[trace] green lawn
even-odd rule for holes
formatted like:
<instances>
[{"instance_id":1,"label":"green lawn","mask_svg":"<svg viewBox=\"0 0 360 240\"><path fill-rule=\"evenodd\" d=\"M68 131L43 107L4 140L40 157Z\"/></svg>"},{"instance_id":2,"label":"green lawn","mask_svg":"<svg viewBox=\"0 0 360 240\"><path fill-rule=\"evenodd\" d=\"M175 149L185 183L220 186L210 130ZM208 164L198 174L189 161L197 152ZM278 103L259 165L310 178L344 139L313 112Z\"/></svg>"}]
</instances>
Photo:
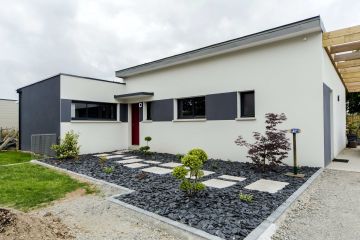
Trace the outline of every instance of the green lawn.
<instances>
[{"instance_id":1,"label":"green lawn","mask_svg":"<svg viewBox=\"0 0 360 240\"><path fill-rule=\"evenodd\" d=\"M27 162L33 159L33 158L32 154L28 153L24 153L19 151L0 151L0 165L14 164L16 163Z\"/></svg>"},{"instance_id":2,"label":"green lawn","mask_svg":"<svg viewBox=\"0 0 360 240\"><path fill-rule=\"evenodd\" d=\"M41 166L30 163L25 163L23 164L8 166L0 166L0 206L11 207L24 211L28 211L35 208L43 206L50 202L63 197L68 193L81 188L85 189L87 193L92 193L96 191L91 185L77 181L64 174L58 172ZM16 160L12 159L10 154L5 157L12 160L7 161L9 162L16 162ZM26 157L22 157L17 161L25 161ZM0 162L6 162L1 158L4 156L0 154ZM18 152L13 152L15 159L18 155Z\"/></svg>"}]
</instances>

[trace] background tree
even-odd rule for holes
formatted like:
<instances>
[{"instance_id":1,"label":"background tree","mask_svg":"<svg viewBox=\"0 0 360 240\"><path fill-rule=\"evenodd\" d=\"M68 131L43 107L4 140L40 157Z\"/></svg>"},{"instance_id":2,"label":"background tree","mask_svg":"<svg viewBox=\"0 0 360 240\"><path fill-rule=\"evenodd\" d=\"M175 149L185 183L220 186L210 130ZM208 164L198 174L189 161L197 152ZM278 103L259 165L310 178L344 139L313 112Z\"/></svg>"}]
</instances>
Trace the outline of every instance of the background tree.
<instances>
[{"instance_id":1,"label":"background tree","mask_svg":"<svg viewBox=\"0 0 360 240\"><path fill-rule=\"evenodd\" d=\"M273 168L281 164L283 160L287 157L290 149L290 142L286 135L286 130L281 130L277 129L277 125L283 122L287 119L284 113L280 114L268 113L265 115L266 119L266 128L264 136L258 132L254 132L253 136L255 139L255 143L249 143L244 140L242 136L239 136L235 142L237 145L247 147L248 149L248 156L253 162L257 166L264 172L267 166Z\"/></svg>"},{"instance_id":2,"label":"background tree","mask_svg":"<svg viewBox=\"0 0 360 240\"><path fill-rule=\"evenodd\" d=\"M360 113L360 93L347 93L346 98L346 104L347 112L350 114L355 114Z\"/></svg>"}]
</instances>

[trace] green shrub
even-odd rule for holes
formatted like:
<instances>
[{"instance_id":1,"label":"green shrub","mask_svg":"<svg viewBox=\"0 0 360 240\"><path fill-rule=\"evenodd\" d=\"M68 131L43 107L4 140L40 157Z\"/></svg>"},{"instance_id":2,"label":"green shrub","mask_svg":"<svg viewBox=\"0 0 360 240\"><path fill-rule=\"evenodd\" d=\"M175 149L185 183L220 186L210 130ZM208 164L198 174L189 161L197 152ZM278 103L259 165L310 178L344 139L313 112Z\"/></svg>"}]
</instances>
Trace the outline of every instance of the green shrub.
<instances>
[{"instance_id":1,"label":"green shrub","mask_svg":"<svg viewBox=\"0 0 360 240\"><path fill-rule=\"evenodd\" d=\"M100 156L99 158L99 162L101 166L104 166L107 161L108 160L106 156Z\"/></svg>"},{"instance_id":2,"label":"green shrub","mask_svg":"<svg viewBox=\"0 0 360 240\"><path fill-rule=\"evenodd\" d=\"M181 161L181 160L184 155L182 154L178 154L180 153L176 154L177 159L180 161Z\"/></svg>"},{"instance_id":3,"label":"green shrub","mask_svg":"<svg viewBox=\"0 0 360 240\"><path fill-rule=\"evenodd\" d=\"M253 195L251 194L246 194L240 193L239 196L240 200L244 202L251 203L253 200Z\"/></svg>"},{"instance_id":4,"label":"green shrub","mask_svg":"<svg viewBox=\"0 0 360 240\"><path fill-rule=\"evenodd\" d=\"M109 174L113 172L114 170L114 168L112 167L104 167L103 170L104 173Z\"/></svg>"},{"instance_id":5,"label":"green shrub","mask_svg":"<svg viewBox=\"0 0 360 240\"><path fill-rule=\"evenodd\" d=\"M51 148L56 154L57 158L62 159L77 158L79 154L80 147L78 144L78 139L79 135L75 134L73 130L69 131L65 135L64 139L60 140L60 144L58 145L52 145Z\"/></svg>"},{"instance_id":6,"label":"green shrub","mask_svg":"<svg viewBox=\"0 0 360 240\"><path fill-rule=\"evenodd\" d=\"M175 167L173 171L173 176L182 181L179 187L180 189L190 196L200 191L205 189L205 185L198 180L204 175L202 170L203 164L207 159L207 154L203 150L199 149L194 149L189 151L187 155L183 156L181 160L183 166ZM189 174L191 178L185 178Z\"/></svg>"},{"instance_id":7,"label":"green shrub","mask_svg":"<svg viewBox=\"0 0 360 240\"><path fill-rule=\"evenodd\" d=\"M151 154L150 149L149 142L153 139L149 136L147 136L143 139L147 142L147 145L145 146L140 147L139 150L141 152L145 154L145 155L149 155Z\"/></svg>"}]
</instances>

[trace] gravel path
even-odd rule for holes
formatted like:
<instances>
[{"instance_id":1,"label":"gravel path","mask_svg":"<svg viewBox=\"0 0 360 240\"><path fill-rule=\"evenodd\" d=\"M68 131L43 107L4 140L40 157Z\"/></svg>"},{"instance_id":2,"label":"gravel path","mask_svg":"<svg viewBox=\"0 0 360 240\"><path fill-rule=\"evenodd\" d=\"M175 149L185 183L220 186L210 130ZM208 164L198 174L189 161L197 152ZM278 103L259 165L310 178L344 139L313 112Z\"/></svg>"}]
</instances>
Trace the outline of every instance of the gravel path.
<instances>
[{"instance_id":1,"label":"gravel path","mask_svg":"<svg viewBox=\"0 0 360 240\"><path fill-rule=\"evenodd\" d=\"M59 218L71 229L72 233L77 239L82 240L92 239L93 240L101 239L112 240L118 239L155 240L161 240L190 239L186 234L179 232L179 230L150 218L110 202L105 198L123 192L119 189L102 185L97 187L101 190L101 193L93 195L77 196L68 198L57 202L51 206L38 210L33 213L42 216L50 213Z\"/></svg>"},{"instance_id":2,"label":"gravel path","mask_svg":"<svg viewBox=\"0 0 360 240\"><path fill-rule=\"evenodd\" d=\"M278 230L271 239L278 240L306 240L310 239L325 240L333 240L344 239L351 240L360 239L360 173L332 170L326 169L314 182L309 188L290 209L285 217L280 222Z\"/></svg>"}]
</instances>

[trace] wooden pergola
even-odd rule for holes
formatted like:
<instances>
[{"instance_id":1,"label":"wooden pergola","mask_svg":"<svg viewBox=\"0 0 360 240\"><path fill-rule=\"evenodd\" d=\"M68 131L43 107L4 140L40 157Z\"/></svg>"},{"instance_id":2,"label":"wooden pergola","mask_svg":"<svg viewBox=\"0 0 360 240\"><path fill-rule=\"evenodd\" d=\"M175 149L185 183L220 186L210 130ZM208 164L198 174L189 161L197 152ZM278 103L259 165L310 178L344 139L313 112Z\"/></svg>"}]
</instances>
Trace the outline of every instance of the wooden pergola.
<instances>
[{"instance_id":1,"label":"wooden pergola","mask_svg":"<svg viewBox=\"0 0 360 240\"><path fill-rule=\"evenodd\" d=\"M323 45L333 64L339 76L343 82L349 92L360 92L360 26L355 26L347 28L334 31L328 32L323 33Z\"/></svg>"}]
</instances>

